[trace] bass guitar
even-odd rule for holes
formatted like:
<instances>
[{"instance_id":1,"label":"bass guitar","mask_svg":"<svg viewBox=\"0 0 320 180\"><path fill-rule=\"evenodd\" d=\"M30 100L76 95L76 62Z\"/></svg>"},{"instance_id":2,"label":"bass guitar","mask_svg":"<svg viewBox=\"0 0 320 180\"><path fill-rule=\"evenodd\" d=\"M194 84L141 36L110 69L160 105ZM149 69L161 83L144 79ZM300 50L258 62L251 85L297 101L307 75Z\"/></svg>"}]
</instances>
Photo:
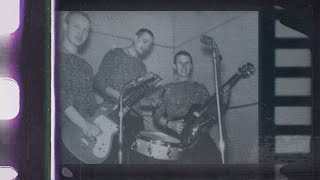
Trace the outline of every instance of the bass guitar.
<instances>
[{"instance_id":1,"label":"bass guitar","mask_svg":"<svg viewBox=\"0 0 320 180\"><path fill-rule=\"evenodd\" d=\"M205 104L201 106L197 104L193 104L190 108L187 114L181 117L176 117L173 119L177 120L184 119L185 124L186 124L184 128L180 134L174 133L177 138L181 140L183 149L187 149L191 147L196 143L200 136L201 128L206 124L210 122L214 122L217 117L216 112L213 116L213 114L207 111L210 109L212 111L213 109L209 107L216 104L216 96L215 94L209 98ZM223 88L227 85L231 87L235 86L235 85L240 79L249 77L254 71L254 66L250 63L248 63L237 69L239 70L221 87Z\"/></svg>"}]
</instances>

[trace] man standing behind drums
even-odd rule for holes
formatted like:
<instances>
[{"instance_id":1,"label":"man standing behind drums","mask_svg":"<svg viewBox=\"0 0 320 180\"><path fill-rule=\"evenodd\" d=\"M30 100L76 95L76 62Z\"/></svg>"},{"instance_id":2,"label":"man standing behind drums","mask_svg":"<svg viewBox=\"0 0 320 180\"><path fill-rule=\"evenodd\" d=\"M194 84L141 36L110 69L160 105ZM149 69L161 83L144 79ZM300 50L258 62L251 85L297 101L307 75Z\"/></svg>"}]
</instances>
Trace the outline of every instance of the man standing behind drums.
<instances>
[{"instance_id":1,"label":"man standing behind drums","mask_svg":"<svg viewBox=\"0 0 320 180\"><path fill-rule=\"evenodd\" d=\"M176 77L175 82L167 84L164 89L166 89L163 100L163 104L155 111L154 118L155 123L159 125L166 132L173 131L180 134L186 125L183 119L173 121L173 119L187 114L191 105L196 104L204 105L209 96L208 91L204 85L197 82L192 81L191 77L193 68L193 62L191 54L185 51L180 51L174 55L174 69ZM203 164L214 163L212 164L221 163L221 157L218 149L212 138L210 137L209 132L210 128L207 127L202 129L200 137L197 143L193 147L182 152L181 162L189 164L199 163ZM230 98L230 87L226 86L223 90L223 97L222 109L226 109L228 103ZM210 108L212 112L216 110Z\"/></svg>"},{"instance_id":2,"label":"man standing behind drums","mask_svg":"<svg viewBox=\"0 0 320 180\"><path fill-rule=\"evenodd\" d=\"M105 102L113 102L116 104L118 103L121 91L124 86L129 82L133 80L146 74L147 70L145 65L142 61L145 57L150 51L153 45L154 38L154 34L148 29L142 28L137 31L132 43L129 47L121 48L116 48L109 51L104 57L95 78L94 86L98 93L104 98ZM128 115L130 116L125 116L124 121L125 130L124 139L124 148L127 149L129 145L127 143L133 140L133 136L131 133L132 129L142 129L142 120L136 117L132 117L132 115ZM118 163L116 156L112 163ZM124 155L127 154L127 150L124 150ZM114 151L118 148L113 148ZM113 138L116 140L118 138Z\"/></svg>"},{"instance_id":3,"label":"man standing behind drums","mask_svg":"<svg viewBox=\"0 0 320 180\"><path fill-rule=\"evenodd\" d=\"M93 70L89 64L83 59L79 55L78 49L83 45L84 45L88 37L90 28L90 21L87 14L80 12L69 12L66 16L63 26L65 34L62 42L62 46L59 55L59 64L58 68L59 73L60 97L60 106L59 111L61 122L60 120L62 132L67 132L62 134L62 139L65 139L71 136L73 132L64 129L69 126L76 126L84 132L82 133L90 137L94 137L98 135L100 131L90 120L98 106L95 100L93 88ZM63 164L74 164L81 163L68 149L68 144L63 143L61 142L62 151L61 152L61 159Z\"/></svg>"}]
</instances>

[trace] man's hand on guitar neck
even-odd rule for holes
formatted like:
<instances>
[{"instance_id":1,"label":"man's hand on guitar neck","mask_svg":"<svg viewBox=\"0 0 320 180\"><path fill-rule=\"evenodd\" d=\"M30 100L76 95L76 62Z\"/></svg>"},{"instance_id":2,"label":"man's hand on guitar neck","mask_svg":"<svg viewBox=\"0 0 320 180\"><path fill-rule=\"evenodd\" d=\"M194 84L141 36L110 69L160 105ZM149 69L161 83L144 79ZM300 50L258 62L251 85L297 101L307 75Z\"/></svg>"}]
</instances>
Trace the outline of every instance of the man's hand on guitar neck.
<instances>
[{"instance_id":1,"label":"man's hand on guitar neck","mask_svg":"<svg viewBox=\"0 0 320 180\"><path fill-rule=\"evenodd\" d=\"M231 95L231 89L230 85L225 85L227 86L224 86L221 93L222 93L222 96L223 104L226 105L229 103Z\"/></svg>"}]
</instances>

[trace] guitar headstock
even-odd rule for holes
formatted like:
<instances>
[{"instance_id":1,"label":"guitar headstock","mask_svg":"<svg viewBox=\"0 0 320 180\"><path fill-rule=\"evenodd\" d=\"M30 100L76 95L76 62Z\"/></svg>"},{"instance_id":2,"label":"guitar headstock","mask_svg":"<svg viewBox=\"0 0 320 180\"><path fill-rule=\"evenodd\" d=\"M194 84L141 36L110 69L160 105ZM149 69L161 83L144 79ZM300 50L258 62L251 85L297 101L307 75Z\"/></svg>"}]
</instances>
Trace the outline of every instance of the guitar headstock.
<instances>
[{"instance_id":1,"label":"guitar headstock","mask_svg":"<svg viewBox=\"0 0 320 180\"><path fill-rule=\"evenodd\" d=\"M150 72L147 73L141 77L139 78L138 79L139 84L141 85L145 83L149 86L151 86L158 87L160 82L161 80L162 82L162 78L158 75L154 73Z\"/></svg>"},{"instance_id":2,"label":"guitar headstock","mask_svg":"<svg viewBox=\"0 0 320 180\"><path fill-rule=\"evenodd\" d=\"M243 77L245 78L248 77L253 74L255 70L254 69L254 65L251 63L247 63L241 67L238 68L238 74L239 74Z\"/></svg>"},{"instance_id":3,"label":"guitar headstock","mask_svg":"<svg viewBox=\"0 0 320 180\"><path fill-rule=\"evenodd\" d=\"M153 81L154 79L153 83L155 87L161 86L160 85L160 81L161 83L162 79L158 74L151 73L153 74Z\"/></svg>"}]
</instances>

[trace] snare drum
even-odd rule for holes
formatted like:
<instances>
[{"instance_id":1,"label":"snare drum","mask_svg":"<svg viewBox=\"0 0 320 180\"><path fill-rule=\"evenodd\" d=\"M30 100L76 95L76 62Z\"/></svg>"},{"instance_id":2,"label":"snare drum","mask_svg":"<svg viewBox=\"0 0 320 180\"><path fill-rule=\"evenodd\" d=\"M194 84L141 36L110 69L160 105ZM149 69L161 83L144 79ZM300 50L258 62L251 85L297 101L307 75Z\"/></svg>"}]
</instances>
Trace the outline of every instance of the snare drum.
<instances>
[{"instance_id":1,"label":"snare drum","mask_svg":"<svg viewBox=\"0 0 320 180\"><path fill-rule=\"evenodd\" d=\"M181 141L173 137L168 135L161 132L150 132L142 131L137 134L135 142L132 144L131 149L139 153L147 156L150 157L161 160L178 160L180 157L182 152L181 145Z\"/></svg>"}]
</instances>

